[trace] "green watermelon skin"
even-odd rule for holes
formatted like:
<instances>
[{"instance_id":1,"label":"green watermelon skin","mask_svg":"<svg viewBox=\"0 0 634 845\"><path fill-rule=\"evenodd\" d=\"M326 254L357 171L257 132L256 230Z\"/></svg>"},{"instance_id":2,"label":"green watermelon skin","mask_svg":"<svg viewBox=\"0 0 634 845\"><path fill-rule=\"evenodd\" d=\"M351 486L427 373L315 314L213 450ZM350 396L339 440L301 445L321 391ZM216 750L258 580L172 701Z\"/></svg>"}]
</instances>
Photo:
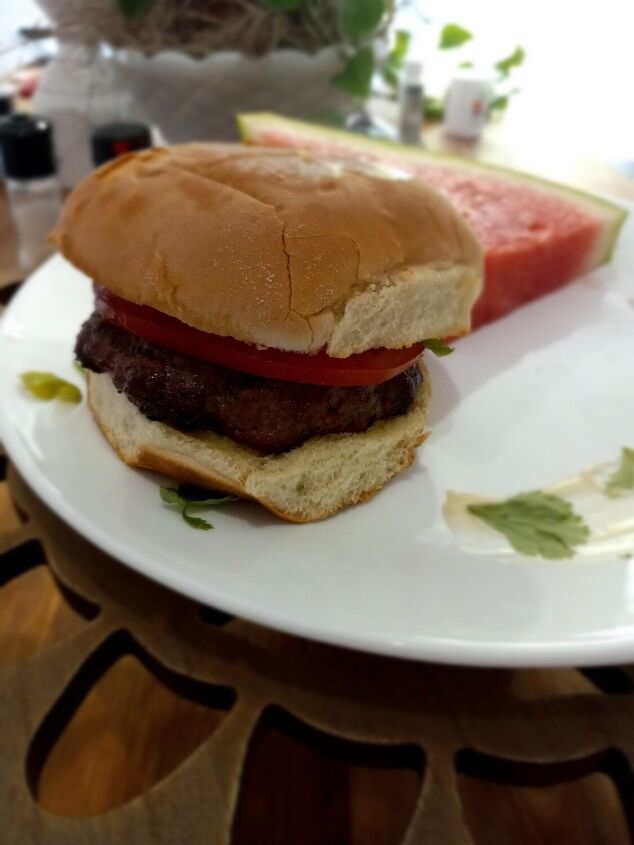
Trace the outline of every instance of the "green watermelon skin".
<instances>
[{"instance_id":1,"label":"green watermelon skin","mask_svg":"<svg viewBox=\"0 0 634 845\"><path fill-rule=\"evenodd\" d=\"M526 174L392 143L380 141L271 114L242 114L238 119L243 141L260 145L305 148L321 154L345 156L397 166L410 172L445 195L467 220L483 246L485 255L485 283L483 293L473 311L473 328L478 327L504 316L524 304L559 288L595 267L609 261L626 214L620 207L592 195Z\"/></svg>"}]
</instances>

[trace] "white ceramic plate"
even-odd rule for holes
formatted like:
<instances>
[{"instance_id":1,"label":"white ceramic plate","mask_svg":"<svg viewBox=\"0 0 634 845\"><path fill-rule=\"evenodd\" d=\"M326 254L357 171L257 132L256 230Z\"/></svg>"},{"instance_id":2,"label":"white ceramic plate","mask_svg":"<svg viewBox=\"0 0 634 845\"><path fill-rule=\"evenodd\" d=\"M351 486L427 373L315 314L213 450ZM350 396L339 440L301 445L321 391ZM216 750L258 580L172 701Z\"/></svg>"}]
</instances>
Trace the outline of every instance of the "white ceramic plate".
<instances>
[{"instance_id":1,"label":"white ceramic plate","mask_svg":"<svg viewBox=\"0 0 634 845\"><path fill-rule=\"evenodd\" d=\"M244 503L210 513L215 531L194 531L159 500L159 477L124 467L101 436L86 406L37 403L17 385L20 372L31 369L51 370L80 384L83 378L72 366L72 347L80 323L91 311L91 286L61 258L54 258L23 286L0 323L0 436L17 467L47 504L84 536L143 574L197 600L266 625L329 642L390 655L463 664L504 665L596 664L634 659L634 561L620 558L555 562L527 559L511 554L493 558L461 551L443 522L441 508L448 488L498 496L538 488L617 455L623 445L634 445L634 224L628 223L614 263L462 341L451 358L430 361L435 397L430 438L420 451L417 464L389 484L371 501L318 524L297 526L279 522L256 505Z\"/></svg>"}]
</instances>

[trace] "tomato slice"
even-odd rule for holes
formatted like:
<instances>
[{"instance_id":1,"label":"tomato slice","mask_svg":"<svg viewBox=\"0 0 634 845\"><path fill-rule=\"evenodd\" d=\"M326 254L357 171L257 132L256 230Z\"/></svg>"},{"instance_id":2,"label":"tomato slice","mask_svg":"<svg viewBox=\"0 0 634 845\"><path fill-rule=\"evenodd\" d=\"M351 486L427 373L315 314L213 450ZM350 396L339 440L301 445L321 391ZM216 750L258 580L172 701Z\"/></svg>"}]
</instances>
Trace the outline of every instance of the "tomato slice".
<instances>
[{"instance_id":1,"label":"tomato slice","mask_svg":"<svg viewBox=\"0 0 634 845\"><path fill-rule=\"evenodd\" d=\"M153 308L132 303L118 297L102 287L96 285L96 308L108 322L112 322L147 341L192 357L228 368L267 378L320 385L343 386L358 386L383 383L411 366L421 354L424 348L422 343L403 349L374 349L344 358L334 358L321 351L314 354L291 352L269 348L259 348L255 345L197 330Z\"/></svg>"}]
</instances>

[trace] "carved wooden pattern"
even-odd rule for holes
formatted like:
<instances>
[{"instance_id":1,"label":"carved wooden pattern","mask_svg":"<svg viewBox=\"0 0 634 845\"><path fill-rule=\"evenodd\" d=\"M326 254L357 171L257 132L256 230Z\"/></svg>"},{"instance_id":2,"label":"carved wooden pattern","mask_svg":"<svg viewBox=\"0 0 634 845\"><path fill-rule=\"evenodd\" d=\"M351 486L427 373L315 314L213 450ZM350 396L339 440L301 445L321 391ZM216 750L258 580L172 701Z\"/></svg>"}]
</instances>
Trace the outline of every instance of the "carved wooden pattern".
<instances>
[{"instance_id":1,"label":"carved wooden pattern","mask_svg":"<svg viewBox=\"0 0 634 845\"><path fill-rule=\"evenodd\" d=\"M538 784L564 784L602 772L608 775L620 794L626 820L632 825L632 761L634 753L634 717L629 670L510 672L439 667L371 656L297 639L207 610L147 580L97 550L51 513L9 466L7 480L0 482L0 585L43 556L68 600L80 610L84 622L64 637L22 660L0 664L0 845L141 845L145 843L205 845L234 842L309 844L316 841L374 843L384 821L384 841L453 845L496 844L504 840L486 835L488 819L519 804L516 793L501 805L499 791L491 798L490 783L508 784L511 791ZM207 737L168 775L139 796L103 814L71 817L48 812L35 799L38 773L62 726L107 667L123 654L133 654L168 687L217 710L218 717ZM341 748L362 766L374 767L388 810L354 840L345 811L338 804L339 791L352 789L350 780L339 783L324 761ZM571 826L582 812L593 813L583 802L604 801L605 818L593 828L584 821L584 838L567 838L565 825L557 841L619 844L628 841L627 821L611 819L621 812L600 785L570 799ZM317 812L308 799L302 812L292 819L283 795L276 797L274 785L302 780L304 790L322 788L324 776L334 777L330 797ZM402 817L397 789L390 787L389 768L395 766L410 771L408 817ZM244 810L247 790L260 791L268 819L277 819L284 832L252 828L262 822L255 804ZM245 764L257 743L269 743L271 781ZM302 738L304 761L318 761L302 769L282 739L287 728ZM310 812L328 814L331 834L320 840L313 838ZM518 842L530 842L530 820L519 814L514 821ZM278 726L277 746L259 735L263 725ZM460 786L473 777L481 785L464 801ZM358 803L357 813L372 820L373 799ZM487 813L474 824L480 808Z\"/></svg>"}]
</instances>

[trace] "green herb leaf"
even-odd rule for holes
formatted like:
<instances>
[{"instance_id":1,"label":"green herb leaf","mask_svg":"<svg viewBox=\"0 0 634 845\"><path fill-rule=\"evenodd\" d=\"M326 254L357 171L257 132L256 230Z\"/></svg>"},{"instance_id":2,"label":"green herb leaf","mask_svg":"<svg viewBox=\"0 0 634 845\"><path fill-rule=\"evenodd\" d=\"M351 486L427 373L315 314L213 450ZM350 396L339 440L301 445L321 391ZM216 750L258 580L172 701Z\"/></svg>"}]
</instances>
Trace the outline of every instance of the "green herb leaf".
<instances>
[{"instance_id":1,"label":"green herb leaf","mask_svg":"<svg viewBox=\"0 0 634 845\"><path fill-rule=\"evenodd\" d=\"M634 491L634 449L623 447L621 455L621 462L618 469L607 482L605 489L608 496L615 497L629 492Z\"/></svg>"},{"instance_id":2,"label":"green herb leaf","mask_svg":"<svg viewBox=\"0 0 634 845\"><path fill-rule=\"evenodd\" d=\"M274 11L285 12L293 11L299 8L303 4L303 0L262 0L264 7Z\"/></svg>"},{"instance_id":3,"label":"green herb leaf","mask_svg":"<svg viewBox=\"0 0 634 845\"><path fill-rule=\"evenodd\" d=\"M410 34L406 31L397 31L395 34L395 40L392 48L385 61L382 71L383 79L390 85L395 88L398 86L399 78L398 73L402 68L409 48L410 38Z\"/></svg>"},{"instance_id":4,"label":"green herb leaf","mask_svg":"<svg viewBox=\"0 0 634 845\"><path fill-rule=\"evenodd\" d=\"M443 357L451 354L454 352L454 348L449 346L442 339L428 339L423 342L424 347L433 353L436 357Z\"/></svg>"},{"instance_id":5,"label":"green herb leaf","mask_svg":"<svg viewBox=\"0 0 634 845\"><path fill-rule=\"evenodd\" d=\"M165 503L178 506L184 508L188 502L181 497L176 489L165 486L160 486L160 497Z\"/></svg>"},{"instance_id":6,"label":"green herb leaf","mask_svg":"<svg viewBox=\"0 0 634 845\"><path fill-rule=\"evenodd\" d=\"M79 388L75 385L49 372L35 371L30 371L21 374L21 381L25 388L34 396L43 401L57 400L70 403L80 403L82 399L82 394Z\"/></svg>"},{"instance_id":7,"label":"green herb leaf","mask_svg":"<svg viewBox=\"0 0 634 845\"><path fill-rule=\"evenodd\" d=\"M182 511L182 517L189 526L195 529L202 530L210 530L214 528L212 524L206 520L198 517L191 516L188 512L188 507L186 506Z\"/></svg>"},{"instance_id":8,"label":"green herb leaf","mask_svg":"<svg viewBox=\"0 0 634 845\"><path fill-rule=\"evenodd\" d=\"M180 485L177 489L164 486L160 486L160 496L163 502L177 508L185 522L193 528L201 530L208 530L213 529L213 525L206 520L191 515L190 510L196 507L214 507L239 501L238 497L194 487L190 485Z\"/></svg>"},{"instance_id":9,"label":"green herb leaf","mask_svg":"<svg viewBox=\"0 0 634 845\"><path fill-rule=\"evenodd\" d=\"M340 26L342 34L347 38L354 41L365 35L373 32L378 26L385 12L384 0L343 0L340 15Z\"/></svg>"},{"instance_id":10,"label":"green herb leaf","mask_svg":"<svg viewBox=\"0 0 634 845\"><path fill-rule=\"evenodd\" d=\"M586 541L590 533L588 527L567 501L554 495L538 491L530 493L521 494L499 503L468 505L468 511L505 536L515 550L529 556L539 556L550 559L567 558L572 556L576 547Z\"/></svg>"},{"instance_id":11,"label":"green herb leaf","mask_svg":"<svg viewBox=\"0 0 634 845\"><path fill-rule=\"evenodd\" d=\"M121 14L125 17L131 19L137 17L146 12L154 5L154 0L117 0L118 7Z\"/></svg>"},{"instance_id":12,"label":"green herb leaf","mask_svg":"<svg viewBox=\"0 0 634 845\"><path fill-rule=\"evenodd\" d=\"M495 68L503 78L506 78L514 67L518 67L524 62L525 56L525 50L519 45L509 56L501 60L494 65Z\"/></svg>"},{"instance_id":13,"label":"green herb leaf","mask_svg":"<svg viewBox=\"0 0 634 845\"><path fill-rule=\"evenodd\" d=\"M471 69L475 66L474 65L472 61L462 61L458 66L459 69Z\"/></svg>"},{"instance_id":14,"label":"green herb leaf","mask_svg":"<svg viewBox=\"0 0 634 845\"><path fill-rule=\"evenodd\" d=\"M473 38L472 33L459 25L451 23L445 25L442 30L440 35L439 46L440 49L452 49L460 46Z\"/></svg>"},{"instance_id":15,"label":"green herb leaf","mask_svg":"<svg viewBox=\"0 0 634 845\"><path fill-rule=\"evenodd\" d=\"M352 55L347 61L342 71L333 77L333 84L348 95L365 100L369 95L375 60L373 51L370 46L364 46Z\"/></svg>"}]
</instances>

